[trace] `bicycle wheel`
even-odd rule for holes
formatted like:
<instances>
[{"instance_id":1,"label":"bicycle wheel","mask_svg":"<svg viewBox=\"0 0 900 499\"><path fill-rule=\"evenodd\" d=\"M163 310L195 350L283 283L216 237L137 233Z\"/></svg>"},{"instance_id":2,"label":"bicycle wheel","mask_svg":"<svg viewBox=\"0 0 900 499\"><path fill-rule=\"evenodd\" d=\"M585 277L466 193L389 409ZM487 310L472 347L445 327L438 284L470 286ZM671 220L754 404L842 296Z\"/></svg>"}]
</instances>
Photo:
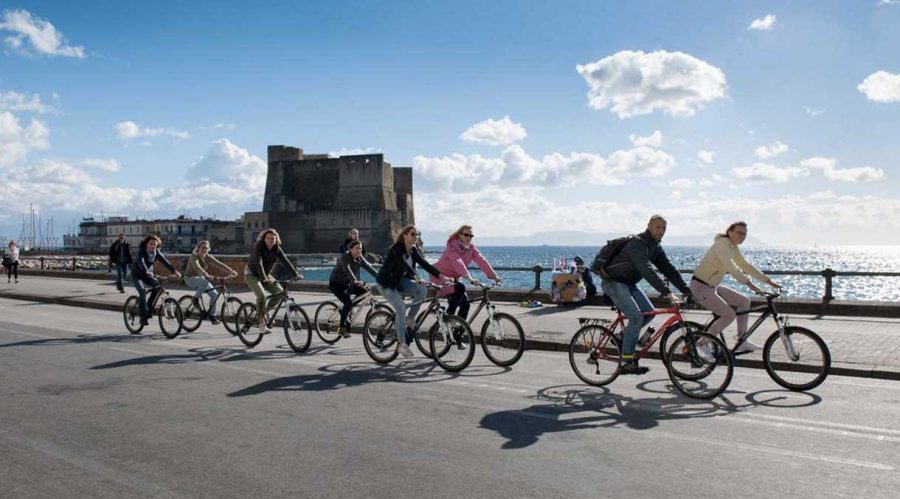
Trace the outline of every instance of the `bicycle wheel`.
<instances>
[{"instance_id":1,"label":"bicycle wheel","mask_svg":"<svg viewBox=\"0 0 900 499\"><path fill-rule=\"evenodd\" d=\"M195 303L192 296L188 295L182 297L177 301L182 310L182 317L183 315L182 326L186 332L195 332L200 326L203 320L202 311Z\"/></svg>"},{"instance_id":2,"label":"bicycle wheel","mask_svg":"<svg viewBox=\"0 0 900 499\"><path fill-rule=\"evenodd\" d=\"M413 338L418 349L426 357L432 359L434 358L430 343L430 338L432 334L438 327L436 314L431 312L430 308L427 308L419 314L413 326Z\"/></svg>"},{"instance_id":3,"label":"bicycle wheel","mask_svg":"<svg viewBox=\"0 0 900 499\"><path fill-rule=\"evenodd\" d=\"M126 301L123 307L123 316L126 329L132 334L138 334L142 331L143 327L141 320L139 306L139 296L130 296Z\"/></svg>"},{"instance_id":4,"label":"bicycle wheel","mask_svg":"<svg viewBox=\"0 0 900 499\"><path fill-rule=\"evenodd\" d=\"M182 330L183 314L177 300L168 296L160 306L158 317L159 324L162 332L167 338L172 339L178 336Z\"/></svg>"},{"instance_id":5,"label":"bicycle wheel","mask_svg":"<svg viewBox=\"0 0 900 499\"><path fill-rule=\"evenodd\" d=\"M695 332L700 332L704 331L704 325L690 321L682 321L671 326L664 332L660 338L659 350L660 356L665 366L668 362L667 355L669 342L683 335L688 331Z\"/></svg>"},{"instance_id":6,"label":"bicycle wheel","mask_svg":"<svg viewBox=\"0 0 900 499\"><path fill-rule=\"evenodd\" d=\"M706 333L694 332L679 337L672 341L669 348L667 369L670 379L679 391L689 397L699 399L711 399L719 395L726 390L733 376L733 358L726 346L720 339Z\"/></svg>"},{"instance_id":7,"label":"bicycle wheel","mask_svg":"<svg viewBox=\"0 0 900 499\"><path fill-rule=\"evenodd\" d=\"M239 298L232 296L223 302L220 314L220 319L228 332L237 336L238 332L236 325L236 319L238 310L242 307L242 302Z\"/></svg>"},{"instance_id":8,"label":"bicycle wheel","mask_svg":"<svg viewBox=\"0 0 900 499\"><path fill-rule=\"evenodd\" d=\"M615 380L619 374L620 352L620 342L608 328L597 325L587 325L578 330L573 336L569 346L569 358L570 364L577 377L587 384L593 386L604 386Z\"/></svg>"},{"instance_id":9,"label":"bicycle wheel","mask_svg":"<svg viewBox=\"0 0 900 499\"><path fill-rule=\"evenodd\" d=\"M382 364L386 364L394 360L398 355L396 330L393 312L385 311L377 311L370 314L364 325L363 336L364 347L368 355L376 362Z\"/></svg>"},{"instance_id":10,"label":"bicycle wheel","mask_svg":"<svg viewBox=\"0 0 900 499\"><path fill-rule=\"evenodd\" d=\"M440 367L449 372L459 372L466 368L471 362L474 356L476 342L470 327L466 321L456 315L444 315L443 320L439 322L438 327L432 330L429 336L429 346L435 360Z\"/></svg>"},{"instance_id":11,"label":"bicycle wheel","mask_svg":"<svg viewBox=\"0 0 900 499\"><path fill-rule=\"evenodd\" d=\"M829 374L831 361L829 350L824 341L814 332L805 328L793 326L786 326L783 339L779 331L775 331L767 340L763 349L763 360L765 368L774 381L784 388L795 391L805 391L816 387L822 383Z\"/></svg>"},{"instance_id":12,"label":"bicycle wheel","mask_svg":"<svg viewBox=\"0 0 900 499\"><path fill-rule=\"evenodd\" d=\"M504 313L493 313L493 320L489 319L484 322L481 331L482 348L487 358L496 365L503 367L511 366L517 362L523 354L525 347L525 336L521 324L511 315Z\"/></svg>"},{"instance_id":13,"label":"bicycle wheel","mask_svg":"<svg viewBox=\"0 0 900 499\"><path fill-rule=\"evenodd\" d=\"M284 318L284 333L290 347L297 352L305 352L310 346L311 342L312 328L308 316L300 305L291 304L285 313Z\"/></svg>"},{"instance_id":14,"label":"bicycle wheel","mask_svg":"<svg viewBox=\"0 0 900 499\"><path fill-rule=\"evenodd\" d=\"M249 348L252 348L261 342L263 334L259 328L257 311L255 303L244 303L238 311L235 321L239 339Z\"/></svg>"},{"instance_id":15,"label":"bicycle wheel","mask_svg":"<svg viewBox=\"0 0 900 499\"><path fill-rule=\"evenodd\" d=\"M340 330L340 307L336 302L327 301L319 305L315 313L315 327L318 337L327 344L333 344L341 339Z\"/></svg>"}]
</instances>

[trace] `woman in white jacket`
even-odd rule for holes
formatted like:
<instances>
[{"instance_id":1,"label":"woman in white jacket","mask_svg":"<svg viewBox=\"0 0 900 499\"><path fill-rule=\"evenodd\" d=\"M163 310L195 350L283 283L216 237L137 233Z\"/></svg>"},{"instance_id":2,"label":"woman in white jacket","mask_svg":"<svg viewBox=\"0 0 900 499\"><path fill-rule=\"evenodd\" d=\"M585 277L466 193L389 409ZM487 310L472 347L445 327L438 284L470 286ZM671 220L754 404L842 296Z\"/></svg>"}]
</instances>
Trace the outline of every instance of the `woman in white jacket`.
<instances>
[{"instance_id":1,"label":"woman in white jacket","mask_svg":"<svg viewBox=\"0 0 900 499\"><path fill-rule=\"evenodd\" d=\"M719 317L710 327L708 332L716 336L737 318L738 339L746 332L748 323L748 314L736 314L750 309L750 299L742 294L726 286L720 284L726 273L730 273L735 280L747 286L754 292L760 293L759 288L752 283L749 276L774 288L781 287L744 259L738 247L747 237L747 223L739 221L730 225L724 234L715 235L714 243L693 273L690 284L693 299ZM736 352L746 352L762 349L747 339Z\"/></svg>"}]
</instances>

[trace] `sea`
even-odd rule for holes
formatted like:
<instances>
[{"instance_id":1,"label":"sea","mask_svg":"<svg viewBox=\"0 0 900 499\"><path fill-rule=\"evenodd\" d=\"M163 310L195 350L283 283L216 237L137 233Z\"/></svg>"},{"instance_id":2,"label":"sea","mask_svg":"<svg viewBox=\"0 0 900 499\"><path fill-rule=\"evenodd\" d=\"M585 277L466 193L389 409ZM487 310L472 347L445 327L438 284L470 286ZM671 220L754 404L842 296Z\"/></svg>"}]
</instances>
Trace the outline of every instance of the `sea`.
<instances>
[{"instance_id":1,"label":"sea","mask_svg":"<svg viewBox=\"0 0 900 499\"><path fill-rule=\"evenodd\" d=\"M769 270L790 271L821 271L827 268L840 272L885 272L900 273L900 246L845 246L765 247L741 249L747 260L764 272ZM569 265L577 254L589 264L599 248L583 246L485 246L478 248L494 267L531 267L538 265L548 270L542 273L542 289L549 289L554 262L564 258ZM900 276L838 276L833 279L833 294L835 299L900 302ZM773 280L783 286L785 297L819 299L825 293L825 279L820 276L772 275ZM672 264L679 269L693 269L700 261L709 247L669 246L663 246ZM534 288L534 273L530 271L501 271L505 288ZM307 267L303 269L306 279L327 280L331 269ZM425 258L434 263L440 256L444 247L425 246ZM746 288L727 277L723 283L743 292L749 292ZM656 293L644 283L643 288L651 295ZM473 275L480 278L485 277L478 271L473 271ZM374 281L369 275L364 273L367 281ZM690 278L690 274L684 274L685 281Z\"/></svg>"}]
</instances>

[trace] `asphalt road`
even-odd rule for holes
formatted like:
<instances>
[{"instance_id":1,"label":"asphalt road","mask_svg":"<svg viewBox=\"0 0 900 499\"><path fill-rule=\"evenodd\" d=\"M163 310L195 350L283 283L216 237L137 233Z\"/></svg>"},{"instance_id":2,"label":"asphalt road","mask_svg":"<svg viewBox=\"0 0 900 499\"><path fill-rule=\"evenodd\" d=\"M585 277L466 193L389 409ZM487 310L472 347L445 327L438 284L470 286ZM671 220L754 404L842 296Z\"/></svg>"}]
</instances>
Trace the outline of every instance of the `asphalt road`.
<instances>
[{"instance_id":1,"label":"asphalt road","mask_svg":"<svg viewBox=\"0 0 900 499\"><path fill-rule=\"evenodd\" d=\"M277 332L250 351L221 327L203 326L198 332L166 341L153 321L142 336L127 335L119 313L0 299L0 497L454 497L896 497L900 482L900 382L832 376L811 394L783 391L761 370L738 369L728 393L713 401L693 401L676 393L660 363L648 362L652 372L642 377L621 377L603 390L580 384L562 353L530 351L511 371L492 366L479 350L472 366L459 376L450 375L420 356L382 367L367 359L359 335L330 347L316 340L308 353L296 355Z\"/></svg>"}]
</instances>

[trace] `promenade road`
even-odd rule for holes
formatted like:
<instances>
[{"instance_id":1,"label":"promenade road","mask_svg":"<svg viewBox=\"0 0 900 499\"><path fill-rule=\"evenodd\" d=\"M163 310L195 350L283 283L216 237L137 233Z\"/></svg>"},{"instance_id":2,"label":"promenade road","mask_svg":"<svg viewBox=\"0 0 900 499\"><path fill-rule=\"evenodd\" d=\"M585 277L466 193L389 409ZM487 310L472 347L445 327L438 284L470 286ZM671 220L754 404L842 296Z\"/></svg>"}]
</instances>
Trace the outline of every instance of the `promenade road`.
<instances>
[{"instance_id":1,"label":"promenade road","mask_svg":"<svg viewBox=\"0 0 900 499\"><path fill-rule=\"evenodd\" d=\"M145 335L126 335L118 312L0 298L0 497L336 497L744 497L895 497L900 484L900 382L833 375L811 394L782 391L762 370L738 368L729 390L715 401L695 401L676 393L659 362L647 361L652 372L642 377L622 377L603 389L584 386L571 372L563 352L531 351L511 370L496 368L480 354L462 375L448 375L420 356L379 367L364 354L359 335L329 347L317 341L306 355L291 352L280 333L267 336L257 348L248 350L222 328L205 325L196 332L166 341L152 322Z\"/></svg>"}]
</instances>

